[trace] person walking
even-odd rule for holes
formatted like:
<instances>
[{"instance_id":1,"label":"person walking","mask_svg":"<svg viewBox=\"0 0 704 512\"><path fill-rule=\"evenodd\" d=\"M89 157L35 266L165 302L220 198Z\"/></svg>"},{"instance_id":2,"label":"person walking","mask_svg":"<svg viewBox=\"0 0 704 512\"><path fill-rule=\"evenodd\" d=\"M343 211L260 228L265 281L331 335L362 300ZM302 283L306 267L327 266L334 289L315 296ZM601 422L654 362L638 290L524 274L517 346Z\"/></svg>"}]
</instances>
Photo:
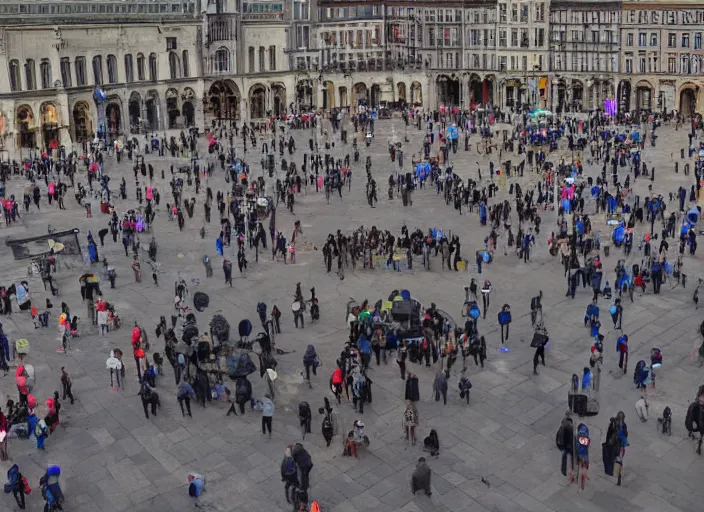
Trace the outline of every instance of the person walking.
<instances>
[{"instance_id":1,"label":"person walking","mask_svg":"<svg viewBox=\"0 0 704 512\"><path fill-rule=\"evenodd\" d=\"M401 378L403 380L405 380L406 368L406 362L407 354L406 343L404 339L399 346L397 352L397 357L396 361L399 367Z\"/></svg>"},{"instance_id":2,"label":"person walking","mask_svg":"<svg viewBox=\"0 0 704 512\"><path fill-rule=\"evenodd\" d=\"M545 365L545 345L541 343L536 349L533 359L533 369L534 367L533 374L538 375L537 367L540 361L544 367Z\"/></svg>"},{"instance_id":3,"label":"person walking","mask_svg":"<svg viewBox=\"0 0 704 512\"><path fill-rule=\"evenodd\" d=\"M418 424L418 412L412 400L406 400L406 408L403 414L402 424L405 437L407 443L409 442L414 446L416 443L415 431Z\"/></svg>"},{"instance_id":4,"label":"person walking","mask_svg":"<svg viewBox=\"0 0 704 512\"><path fill-rule=\"evenodd\" d=\"M62 400L66 400L67 396L70 400L70 404L74 404L75 399L72 393L72 381L69 375L67 371L66 373L65 367L61 367L61 381L63 396Z\"/></svg>"},{"instance_id":5,"label":"person walking","mask_svg":"<svg viewBox=\"0 0 704 512\"><path fill-rule=\"evenodd\" d=\"M185 402L187 412L190 418L192 415L190 405L190 400L196 396L195 392L190 384L183 377L178 386L177 395L177 399L179 403L182 414L185 418L184 407Z\"/></svg>"},{"instance_id":6,"label":"person walking","mask_svg":"<svg viewBox=\"0 0 704 512\"><path fill-rule=\"evenodd\" d=\"M305 369L306 380L310 385L310 371L312 367L313 375L316 375L317 366L320 364L319 361L318 356L313 345L308 345L303 357L303 362Z\"/></svg>"},{"instance_id":7,"label":"person walking","mask_svg":"<svg viewBox=\"0 0 704 512\"><path fill-rule=\"evenodd\" d=\"M8 481L5 485L5 493L13 492L12 493L20 510L26 510L25 496L28 486L26 483L26 478L21 473L16 463L8 471Z\"/></svg>"},{"instance_id":8,"label":"person walking","mask_svg":"<svg viewBox=\"0 0 704 512\"><path fill-rule=\"evenodd\" d=\"M570 471L569 473L570 481L572 481L574 477L574 426L570 411L568 411L562 421L556 437L556 443L562 454L561 467L561 471L564 476L567 476L567 457L569 454L570 460Z\"/></svg>"},{"instance_id":9,"label":"person walking","mask_svg":"<svg viewBox=\"0 0 704 512\"><path fill-rule=\"evenodd\" d=\"M273 402L269 393L267 393L261 401L262 407L262 434L266 434L267 429L268 431L268 436L271 440L272 434L272 424L275 407Z\"/></svg>"},{"instance_id":10,"label":"person walking","mask_svg":"<svg viewBox=\"0 0 704 512\"><path fill-rule=\"evenodd\" d=\"M433 385L433 389L435 397L435 401L440 401L440 394L443 398L444 405L447 405L447 395L448 385L446 376L443 371L438 371L435 378Z\"/></svg>"}]
</instances>

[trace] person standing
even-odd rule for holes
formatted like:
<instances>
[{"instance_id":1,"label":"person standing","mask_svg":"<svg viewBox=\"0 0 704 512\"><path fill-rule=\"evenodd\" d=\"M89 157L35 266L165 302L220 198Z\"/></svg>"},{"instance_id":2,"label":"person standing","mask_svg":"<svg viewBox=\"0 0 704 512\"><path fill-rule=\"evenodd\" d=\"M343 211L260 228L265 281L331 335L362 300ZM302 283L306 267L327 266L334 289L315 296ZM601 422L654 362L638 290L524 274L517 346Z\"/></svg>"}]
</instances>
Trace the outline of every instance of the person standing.
<instances>
[{"instance_id":1,"label":"person standing","mask_svg":"<svg viewBox=\"0 0 704 512\"><path fill-rule=\"evenodd\" d=\"M409 442L413 445L417 444L416 443L415 431L418 424L418 413L414 403L410 400L406 400L406 408L403 414L402 424L406 442Z\"/></svg>"},{"instance_id":2,"label":"person standing","mask_svg":"<svg viewBox=\"0 0 704 512\"><path fill-rule=\"evenodd\" d=\"M567 476L567 457L569 454L570 460L570 480L574 479L574 424L569 410L565 415L558 430L556 442L558 447L561 451L562 455L561 466L561 471L564 476Z\"/></svg>"},{"instance_id":3,"label":"person standing","mask_svg":"<svg viewBox=\"0 0 704 512\"><path fill-rule=\"evenodd\" d=\"M313 375L316 375L316 370L319 363L318 356L313 345L308 345L305 353L303 357L303 362L305 369L306 380L310 385L310 372L312 367Z\"/></svg>"},{"instance_id":4,"label":"person standing","mask_svg":"<svg viewBox=\"0 0 704 512\"><path fill-rule=\"evenodd\" d=\"M422 489L428 497L432 495L431 489L431 471L426 462L425 457L419 458L411 480L411 488L413 494Z\"/></svg>"},{"instance_id":5,"label":"person standing","mask_svg":"<svg viewBox=\"0 0 704 512\"><path fill-rule=\"evenodd\" d=\"M15 463L8 471L8 482L5 486L6 492L12 492L15 499L20 510L26 510L25 497L25 478L21 473L17 465Z\"/></svg>"},{"instance_id":6,"label":"person standing","mask_svg":"<svg viewBox=\"0 0 704 512\"><path fill-rule=\"evenodd\" d=\"M275 406L271 398L270 394L267 393L261 402L262 404L262 434L266 434L267 429L268 431L268 435L271 440L272 434L272 425L273 417Z\"/></svg>"},{"instance_id":7,"label":"person standing","mask_svg":"<svg viewBox=\"0 0 704 512\"><path fill-rule=\"evenodd\" d=\"M404 339L399 346L397 352L397 357L396 361L399 367L400 371L401 379L405 380L406 367L406 363L405 363L407 355L406 343Z\"/></svg>"},{"instance_id":8,"label":"person standing","mask_svg":"<svg viewBox=\"0 0 704 512\"><path fill-rule=\"evenodd\" d=\"M292 495L294 494L299 486L298 474L295 462L292 456L292 446L286 447L284 457L281 464L281 477L283 482L285 482L285 494L287 503L291 503L291 500L289 496L289 488L293 487Z\"/></svg>"},{"instance_id":9,"label":"person standing","mask_svg":"<svg viewBox=\"0 0 704 512\"><path fill-rule=\"evenodd\" d=\"M70 404L74 404L74 397L72 394L72 381L69 375L67 371L66 373L65 367L61 367L61 382L63 394L63 400L66 400L67 396L70 400Z\"/></svg>"}]
</instances>

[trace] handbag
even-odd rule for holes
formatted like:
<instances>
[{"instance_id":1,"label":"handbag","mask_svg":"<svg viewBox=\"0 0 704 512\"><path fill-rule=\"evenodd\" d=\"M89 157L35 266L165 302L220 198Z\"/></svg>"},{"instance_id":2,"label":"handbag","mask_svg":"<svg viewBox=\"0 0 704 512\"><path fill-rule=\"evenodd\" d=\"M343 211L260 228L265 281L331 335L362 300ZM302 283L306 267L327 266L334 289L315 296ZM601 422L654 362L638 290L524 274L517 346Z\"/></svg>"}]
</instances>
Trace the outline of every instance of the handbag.
<instances>
[{"instance_id":1,"label":"handbag","mask_svg":"<svg viewBox=\"0 0 704 512\"><path fill-rule=\"evenodd\" d=\"M539 332L534 332L530 347L535 348L539 347L544 346L549 342L549 338L546 334Z\"/></svg>"},{"instance_id":2,"label":"handbag","mask_svg":"<svg viewBox=\"0 0 704 512\"><path fill-rule=\"evenodd\" d=\"M29 485L28 480L26 476L23 476L22 478L23 490L25 495L29 495L31 492L31 488Z\"/></svg>"}]
</instances>

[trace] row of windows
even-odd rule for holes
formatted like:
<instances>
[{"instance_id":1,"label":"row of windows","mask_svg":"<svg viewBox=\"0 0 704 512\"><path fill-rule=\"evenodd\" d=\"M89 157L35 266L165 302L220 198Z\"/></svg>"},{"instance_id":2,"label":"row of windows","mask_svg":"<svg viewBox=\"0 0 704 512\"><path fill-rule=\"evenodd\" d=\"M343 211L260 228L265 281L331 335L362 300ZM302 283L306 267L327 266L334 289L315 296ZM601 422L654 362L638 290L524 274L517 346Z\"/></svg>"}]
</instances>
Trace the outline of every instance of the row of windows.
<instances>
[{"instance_id":1,"label":"row of windows","mask_svg":"<svg viewBox=\"0 0 704 512\"><path fill-rule=\"evenodd\" d=\"M666 60L667 73L680 74L698 74L704 70L704 58L699 55L679 54L669 54ZM659 68L659 58L656 56L639 56L635 59L631 56L627 55L624 61L624 69L626 73L655 73L665 71Z\"/></svg>"},{"instance_id":2,"label":"row of windows","mask_svg":"<svg viewBox=\"0 0 704 512\"><path fill-rule=\"evenodd\" d=\"M698 50L702 49L702 32L697 32L692 35L688 33L685 34L681 34L681 48L690 48L691 41L693 43L693 49ZM637 34L638 46L643 47L647 46L656 47L658 46L658 33L650 33L649 38L647 33L642 32ZM669 48L677 48L678 36L676 33L668 33L667 39ZM635 34L633 33L626 33L626 46L634 46Z\"/></svg>"},{"instance_id":3,"label":"row of windows","mask_svg":"<svg viewBox=\"0 0 704 512\"><path fill-rule=\"evenodd\" d=\"M528 3L515 3L511 4L510 19L508 15L508 4L499 4L499 23L507 23L509 20L513 23L528 23L529 21L544 22L546 9L544 2L534 3L534 14L532 20L530 18L530 11Z\"/></svg>"},{"instance_id":4,"label":"row of windows","mask_svg":"<svg viewBox=\"0 0 704 512\"><path fill-rule=\"evenodd\" d=\"M10 85L11 91L34 90L38 87L35 72L35 61L29 58L23 65L23 74L19 61L15 60L10 61L9 70ZM88 77L85 57L76 57L72 65L70 58L65 57L60 60L61 81L66 88L73 87L75 78L75 85L79 87L88 85ZM104 69L103 56L95 56L92 60L92 67L93 85L115 84L119 82L117 58L113 55L107 55L106 64ZM188 52L184 50L180 56L175 52L169 52L169 70L171 79L189 77L190 73ZM44 89L53 87L53 80L50 59L42 59L40 63L40 87ZM135 82L133 55L127 53L124 57L124 82ZM158 61L155 53L150 53L148 61L148 77L150 81L158 81ZM137 80L142 81L146 80L147 62L144 55L140 53L136 57L137 75ZM106 67L107 75L107 83L103 74Z\"/></svg>"},{"instance_id":5,"label":"row of windows","mask_svg":"<svg viewBox=\"0 0 704 512\"><path fill-rule=\"evenodd\" d=\"M277 67L276 56L276 47L272 45L267 49L261 45L256 53L255 47L250 46L248 49L248 72L252 73L256 72L275 71ZM233 62L228 48L222 47L215 52L214 57L209 59L210 65L210 71L214 73L225 73L234 72L235 70L231 68ZM255 57L258 53L258 68L255 68ZM268 68L267 65L267 55L268 57Z\"/></svg>"},{"instance_id":6,"label":"row of windows","mask_svg":"<svg viewBox=\"0 0 704 512\"><path fill-rule=\"evenodd\" d=\"M45 15L106 13L123 14L147 14L184 13L193 14L195 6L193 2L173 3L164 3L156 4L152 3L134 4L117 3L113 4L99 4L91 3L67 4L58 2L50 5L34 4L28 4L0 5L0 14L36 14Z\"/></svg>"}]
</instances>

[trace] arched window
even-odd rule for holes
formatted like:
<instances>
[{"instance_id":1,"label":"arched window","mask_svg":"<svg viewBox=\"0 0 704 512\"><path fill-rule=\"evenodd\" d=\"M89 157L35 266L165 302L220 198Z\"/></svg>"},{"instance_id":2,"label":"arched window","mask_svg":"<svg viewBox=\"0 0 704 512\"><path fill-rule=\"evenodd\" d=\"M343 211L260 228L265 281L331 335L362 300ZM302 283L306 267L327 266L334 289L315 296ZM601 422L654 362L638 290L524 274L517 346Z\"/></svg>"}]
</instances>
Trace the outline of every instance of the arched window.
<instances>
[{"instance_id":1,"label":"arched window","mask_svg":"<svg viewBox=\"0 0 704 512\"><path fill-rule=\"evenodd\" d=\"M76 76L77 86L86 86L86 63L84 57L77 57L75 60Z\"/></svg>"},{"instance_id":2,"label":"arched window","mask_svg":"<svg viewBox=\"0 0 704 512\"><path fill-rule=\"evenodd\" d=\"M60 67L62 82L64 87L67 88L72 87L72 78L71 80L72 75L71 71L70 58L66 57L62 57L60 63Z\"/></svg>"},{"instance_id":3,"label":"arched window","mask_svg":"<svg viewBox=\"0 0 704 512\"><path fill-rule=\"evenodd\" d=\"M275 71L276 69L276 47L272 45L272 46L269 47L269 70L271 71Z\"/></svg>"},{"instance_id":4,"label":"arched window","mask_svg":"<svg viewBox=\"0 0 704 512\"><path fill-rule=\"evenodd\" d=\"M137 57L137 64L138 80L142 81L145 80L145 59L144 55L140 53Z\"/></svg>"},{"instance_id":5,"label":"arched window","mask_svg":"<svg viewBox=\"0 0 704 512\"><path fill-rule=\"evenodd\" d=\"M125 66L125 81L129 83L134 81L133 58L131 54L127 54L124 58Z\"/></svg>"},{"instance_id":6,"label":"arched window","mask_svg":"<svg viewBox=\"0 0 704 512\"><path fill-rule=\"evenodd\" d=\"M36 84L35 63L33 59L28 59L25 64L25 82L27 90L32 90L36 89Z\"/></svg>"},{"instance_id":7,"label":"arched window","mask_svg":"<svg viewBox=\"0 0 704 512\"><path fill-rule=\"evenodd\" d=\"M265 51L264 47L259 47L259 67L258 71L261 72L265 71Z\"/></svg>"},{"instance_id":8,"label":"arched window","mask_svg":"<svg viewBox=\"0 0 704 512\"><path fill-rule=\"evenodd\" d=\"M157 57L155 53L151 53L149 57L149 77L150 81L154 82L158 80L158 76Z\"/></svg>"},{"instance_id":9,"label":"arched window","mask_svg":"<svg viewBox=\"0 0 704 512\"><path fill-rule=\"evenodd\" d=\"M94 56L92 62L94 78L94 85L103 85L103 78L102 57L100 56Z\"/></svg>"},{"instance_id":10,"label":"arched window","mask_svg":"<svg viewBox=\"0 0 704 512\"><path fill-rule=\"evenodd\" d=\"M185 78L189 77L190 73L189 66L189 57L188 52L189 51L185 50L182 53L182 65L183 77Z\"/></svg>"},{"instance_id":11,"label":"arched window","mask_svg":"<svg viewBox=\"0 0 704 512\"><path fill-rule=\"evenodd\" d=\"M217 50L215 56L215 72L228 72L230 69L230 54L228 49L223 47Z\"/></svg>"},{"instance_id":12,"label":"arched window","mask_svg":"<svg viewBox=\"0 0 704 512\"><path fill-rule=\"evenodd\" d=\"M16 60L12 60L9 65L10 88L12 92L21 91L21 78L19 62Z\"/></svg>"},{"instance_id":13,"label":"arched window","mask_svg":"<svg viewBox=\"0 0 704 512\"><path fill-rule=\"evenodd\" d=\"M51 65L48 59L42 59L40 66L41 88L46 89L51 88L53 84L52 81L52 74Z\"/></svg>"},{"instance_id":14,"label":"arched window","mask_svg":"<svg viewBox=\"0 0 704 512\"><path fill-rule=\"evenodd\" d=\"M115 55L108 55L107 59L107 63L108 81L110 84L114 84L118 82L118 78L117 61Z\"/></svg>"},{"instance_id":15,"label":"arched window","mask_svg":"<svg viewBox=\"0 0 704 512\"><path fill-rule=\"evenodd\" d=\"M180 66L179 59L178 55L173 51L169 53L169 60L170 78L175 79L180 78L181 72Z\"/></svg>"},{"instance_id":16,"label":"arched window","mask_svg":"<svg viewBox=\"0 0 704 512\"><path fill-rule=\"evenodd\" d=\"M248 64L249 72L251 73L255 72L255 51L254 47L250 46L248 49Z\"/></svg>"}]
</instances>

